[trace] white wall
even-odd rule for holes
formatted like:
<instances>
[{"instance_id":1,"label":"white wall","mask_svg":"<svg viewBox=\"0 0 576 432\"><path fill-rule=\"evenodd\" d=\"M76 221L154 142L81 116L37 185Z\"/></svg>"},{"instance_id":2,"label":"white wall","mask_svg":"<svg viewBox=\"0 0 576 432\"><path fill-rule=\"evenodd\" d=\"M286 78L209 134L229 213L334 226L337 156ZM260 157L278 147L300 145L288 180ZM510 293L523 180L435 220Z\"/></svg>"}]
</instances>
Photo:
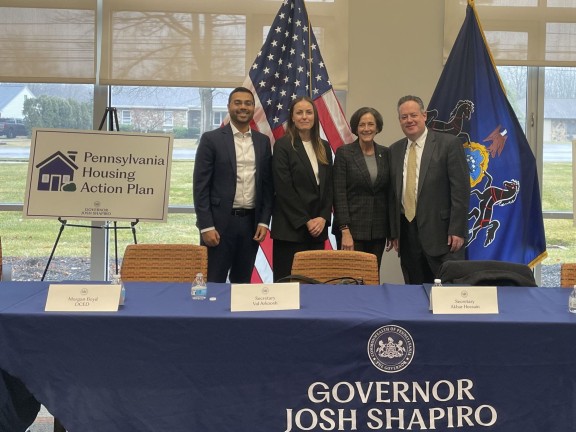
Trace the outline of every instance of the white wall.
<instances>
[{"instance_id":1,"label":"white wall","mask_svg":"<svg viewBox=\"0 0 576 432\"><path fill-rule=\"evenodd\" d=\"M443 27L444 17L444 0L349 0L349 83L346 112L348 118L360 106L372 106L380 111L384 118L384 130L375 138L378 143L388 145L403 137L396 115L396 103L400 97L409 94L420 96L426 104L432 95L442 70ZM403 283L398 259L393 252L384 255L381 276L383 282Z\"/></svg>"}]
</instances>

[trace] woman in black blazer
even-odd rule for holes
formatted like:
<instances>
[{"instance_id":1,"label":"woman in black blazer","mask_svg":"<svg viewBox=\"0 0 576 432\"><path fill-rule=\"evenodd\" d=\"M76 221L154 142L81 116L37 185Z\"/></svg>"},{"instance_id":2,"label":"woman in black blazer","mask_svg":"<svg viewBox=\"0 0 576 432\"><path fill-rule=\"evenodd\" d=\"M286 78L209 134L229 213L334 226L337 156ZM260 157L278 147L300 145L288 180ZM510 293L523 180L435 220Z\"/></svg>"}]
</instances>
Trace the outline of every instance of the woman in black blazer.
<instances>
[{"instance_id":1,"label":"woman in black blazer","mask_svg":"<svg viewBox=\"0 0 576 432\"><path fill-rule=\"evenodd\" d=\"M273 174L276 197L272 219L271 234L273 241L273 264L274 282L290 274L294 255L297 251L324 249L324 243L327 238L331 217L333 191L332 172L332 154L329 144L320 138L320 130L318 114L313 102L309 97L298 97L291 104L286 134L274 143L273 156Z\"/></svg>"},{"instance_id":2,"label":"woman in black blazer","mask_svg":"<svg viewBox=\"0 0 576 432\"><path fill-rule=\"evenodd\" d=\"M373 138L383 129L383 120L381 114L374 108L365 107L358 109L351 117L350 122L351 130L359 138L352 143L342 146L337 150L334 163L334 222L333 229L339 249L363 251L375 254L380 263L390 232L388 201L389 178L390 172L389 149L376 143Z\"/></svg>"}]
</instances>

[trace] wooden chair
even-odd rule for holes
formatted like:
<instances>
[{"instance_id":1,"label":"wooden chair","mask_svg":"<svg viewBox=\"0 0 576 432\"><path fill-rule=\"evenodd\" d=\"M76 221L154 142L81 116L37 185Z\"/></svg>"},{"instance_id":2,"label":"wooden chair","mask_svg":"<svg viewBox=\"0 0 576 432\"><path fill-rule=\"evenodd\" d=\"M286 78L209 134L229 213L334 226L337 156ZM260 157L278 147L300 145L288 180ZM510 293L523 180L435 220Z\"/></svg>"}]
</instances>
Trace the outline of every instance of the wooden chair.
<instances>
[{"instance_id":1,"label":"wooden chair","mask_svg":"<svg viewBox=\"0 0 576 432\"><path fill-rule=\"evenodd\" d=\"M561 263L560 282L560 287L571 288L576 284L576 263Z\"/></svg>"},{"instance_id":2,"label":"wooden chair","mask_svg":"<svg viewBox=\"0 0 576 432\"><path fill-rule=\"evenodd\" d=\"M323 282L333 279L343 277L349 277L362 280L365 285L379 285L379 266L376 256L373 254L357 251L329 250L320 250L318 251L308 251L298 252L295 254L291 272L295 275L300 275L312 278Z\"/></svg>"},{"instance_id":3,"label":"wooden chair","mask_svg":"<svg viewBox=\"0 0 576 432\"><path fill-rule=\"evenodd\" d=\"M144 281L167 282L190 282L195 278L196 274L201 272L206 278L208 269L208 261L207 250L206 246L187 244L133 244L126 247L121 267L121 277L123 281Z\"/></svg>"}]
</instances>

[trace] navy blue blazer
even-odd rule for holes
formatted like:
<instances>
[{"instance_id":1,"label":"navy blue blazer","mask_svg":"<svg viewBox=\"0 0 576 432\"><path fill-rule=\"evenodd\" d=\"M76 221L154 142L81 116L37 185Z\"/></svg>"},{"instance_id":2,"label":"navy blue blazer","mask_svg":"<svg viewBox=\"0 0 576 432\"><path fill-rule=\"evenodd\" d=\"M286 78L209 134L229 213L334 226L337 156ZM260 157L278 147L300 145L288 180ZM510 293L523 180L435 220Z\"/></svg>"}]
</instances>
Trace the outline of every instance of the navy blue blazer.
<instances>
[{"instance_id":1,"label":"navy blue blazer","mask_svg":"<svg viewBox=\"0 0 576 432\"><path fill-rule=\"evenodd\" d=\"M193 193L197 222L197 226L200 230L214 226L220 233L225 228L230 218L236 191L237 179L237 165L233 133L230 124L221 128L204 133L201 137L196 154L193 177ZM255 228L258 223L269 224L272 212L274 196L273 181L271 170L271 147L269 137L257 131L251 130L256 163L256 185Z\"/></svg>"}]
</instances>

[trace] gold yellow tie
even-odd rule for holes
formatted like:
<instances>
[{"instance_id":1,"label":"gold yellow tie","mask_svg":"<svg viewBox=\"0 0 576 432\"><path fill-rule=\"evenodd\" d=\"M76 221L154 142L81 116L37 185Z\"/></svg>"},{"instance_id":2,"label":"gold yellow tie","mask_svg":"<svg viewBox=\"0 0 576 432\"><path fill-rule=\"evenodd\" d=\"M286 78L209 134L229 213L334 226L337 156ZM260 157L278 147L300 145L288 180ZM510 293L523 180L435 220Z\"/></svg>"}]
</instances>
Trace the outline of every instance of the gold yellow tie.
<instances>
[{"instance_id":1,"label":"gold yellow tie","mask_svg":"<svg viewBox=\"0 0 576 432\"><path fill-rule=\"evenodd\" d=\"M416 142L411 142L408 156L406 174L406 181L404 197L404 211L406 219L410 222L414 219L416 212Z\"/></svg>"}]
</instances>

